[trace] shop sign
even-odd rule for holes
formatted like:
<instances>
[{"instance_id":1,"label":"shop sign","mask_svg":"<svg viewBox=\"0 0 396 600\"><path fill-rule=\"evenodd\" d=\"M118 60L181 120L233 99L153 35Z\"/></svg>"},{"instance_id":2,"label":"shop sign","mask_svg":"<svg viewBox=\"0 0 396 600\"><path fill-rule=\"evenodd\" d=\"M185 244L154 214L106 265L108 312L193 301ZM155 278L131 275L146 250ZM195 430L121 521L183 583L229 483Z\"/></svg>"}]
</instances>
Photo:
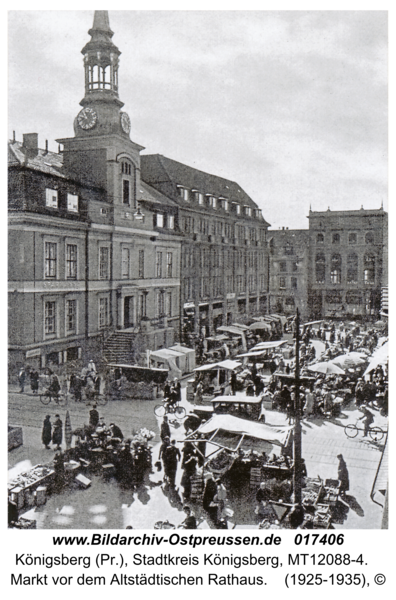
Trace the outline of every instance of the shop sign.
<instances>
[{"instance_id":1,"label":"shop sign","mask_svg":"<svg viewBox=\"0 0 396 600\"><path fill-rule=\"evenodd\" d=\"M230 300L235 299L236 295L235 293L227 293L227 300Z\"/></svg>"},{"instance_id":2,"label":"shop sign","mask_svg":"<svg viewBox=\"0 0 396 600\"><path fill-rule=\"evenodd\" d=\"M37 356L41 356L41 352L40 347L39 349L35 349L27 351L26 354L26 358L34 357Z\"/></svg>"}]
</instances>

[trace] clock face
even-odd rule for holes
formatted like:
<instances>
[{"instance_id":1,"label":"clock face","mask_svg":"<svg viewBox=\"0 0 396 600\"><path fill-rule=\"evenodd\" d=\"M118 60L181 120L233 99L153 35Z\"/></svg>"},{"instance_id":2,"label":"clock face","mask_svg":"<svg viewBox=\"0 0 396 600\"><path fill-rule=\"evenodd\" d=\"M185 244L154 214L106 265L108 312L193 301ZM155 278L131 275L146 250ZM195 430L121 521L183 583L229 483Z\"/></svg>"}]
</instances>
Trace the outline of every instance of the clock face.
<instances>
[{"instance_id":1,"label":"clock face","mask_svg":"<svg viewBox=\"0 0 396 600\"><path fill-rule=\"evenodd\" d=\"M87 107L82 109L78 115L77 118L78 125L84 130L88 130L94 127L97 121L97 114L95 110L91 108Z\"/></svg>"},{"instance_id":2,"label":"clock face","mask_svg":"<svg viewBox=\"0 0 396 600\"><path fill-rule=\"evenodd\" d=\"M123 112L122 114L121 112L121 124L123 131L127 134L129 134L131 127L131 122L129 117L127 113Z\"/></svg>"}]
</instances>

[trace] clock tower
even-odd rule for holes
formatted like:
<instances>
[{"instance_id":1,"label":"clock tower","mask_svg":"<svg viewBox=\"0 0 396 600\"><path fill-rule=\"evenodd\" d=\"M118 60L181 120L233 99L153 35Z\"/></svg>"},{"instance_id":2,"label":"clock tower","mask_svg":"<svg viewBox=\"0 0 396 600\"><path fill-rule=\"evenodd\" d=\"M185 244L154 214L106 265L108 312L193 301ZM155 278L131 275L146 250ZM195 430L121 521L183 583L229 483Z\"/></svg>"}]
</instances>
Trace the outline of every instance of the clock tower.
<instances>
[{"instance_id":1,"label":"clock tower","mask_svg":"<svg viewBox=\"0 0 396 600\"><path fill-rule=\"evenodd\" d=\"M91 37L90 41L82 48L85 82L85 94L80 103L82 108L74 120L74 138L56 140L63 144L64 166L70 176L79 180L86 184L101 187L106 189L109 202L116 204L121 197L121 203L126 204L125 197L121 188L126 185L123 181L127 175L130 189L128 197L130 206L136 205L136 190L140 173L140 152L143 148L130 140L131 121L127 113L122 111L123 103L119 98L119 58L121 53L112 40L114 34L110 27L108 11L94 11L93 27L88 32Z\"/></svg>"}]
</instances>

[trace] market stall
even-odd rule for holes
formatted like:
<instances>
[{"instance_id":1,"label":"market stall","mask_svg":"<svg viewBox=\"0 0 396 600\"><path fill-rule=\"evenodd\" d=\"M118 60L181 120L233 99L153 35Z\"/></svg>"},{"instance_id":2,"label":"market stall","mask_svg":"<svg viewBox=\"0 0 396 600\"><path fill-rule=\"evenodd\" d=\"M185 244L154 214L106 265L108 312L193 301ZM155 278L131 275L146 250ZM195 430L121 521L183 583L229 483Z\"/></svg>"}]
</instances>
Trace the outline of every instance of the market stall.
<instances>
[{"instance_id":1,"label":"market stall","mask_svg":"<svg viewBox=\"0 0 396 600\"><path fill-rule=\"evenodd\" d=\"M222 395L227 395L231 393L231 379L232 373L237 373L241 367L241 362L227 359L223 361L203 365L195 369L195 378L187 381L187 400L197 405L211 405L211 401L215 396ZM199 395L195 394L198 384L200 384L203 392Z\"/></svg>"},{"instance_id":2,"label":"market stall","mask_svg":"<svg viewBox=\"0 0 396 600\"><path fill-rule=\"evenodd\" d=\"M154 399L159 395L159 391L162 387L168 377L168 370L164 369L143 367L135 365L119 364L112 363L107 366L108 371L106 375L107 383L107 393L114 399L129 399L150 400Z\"/></svg>"},{"instance_id":3,"label":"market stall","mask_svg":"<svg viewBox=\"0 0 396 600\"><path fill-rule=\"evenodd\" d=\"M242 394L238 394L234 396L218 396L212 399L213 411L217 414L228 414L250 420L258 421L263 416L262 397L248 396Z\"/></svg>"}]
</instances>

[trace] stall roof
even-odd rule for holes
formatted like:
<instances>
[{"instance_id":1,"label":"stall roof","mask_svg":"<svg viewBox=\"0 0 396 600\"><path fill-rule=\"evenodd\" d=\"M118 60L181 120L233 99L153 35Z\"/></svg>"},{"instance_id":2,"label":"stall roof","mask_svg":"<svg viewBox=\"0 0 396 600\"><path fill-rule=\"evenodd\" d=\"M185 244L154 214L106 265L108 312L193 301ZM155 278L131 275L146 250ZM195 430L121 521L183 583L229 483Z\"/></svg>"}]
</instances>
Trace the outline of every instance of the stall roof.
<instances>
[{"instance_id":1,"label":"stall roof","mask_svg":"<svg viewBox=\"0 0 396 600\"><path fill-rule=\"evenodd\" d=\"M261 397L242 395L244 396L217 396L210 401L213 403L230 403L253 404L257 404L261 403L262 399Z\"/></svg>"},{"instance_id":2,"label":"stall roof","mask_svg":"<svg viewBox=\"0 0 396 600\"><path fill-rule=\"evenodd\" d=\"M249 328L248 326L237 323L232 323L232 326L234 326L238 328L243 331L247 331Z\"/></svg>"},{"instance_id":3,"label":"stall roof","mask_svg":"<svg viewBox=\"0 0 396 600\"><path fill-rule=\"evenodd\" d=\"M287 319L286 316L282 315L279 315L274 313L270 315L274 317L275 317L281 320L282 325L286 324L287 323Z\"/></svg>"},{"instance_id":4,"label":"stall roof","mask_svg":"<svg viewBox=\"0 0 396 600\"><path fill-rule=\"evenodd\" d=\"M220 336L215 336L207 337L206 340L211 341L226 341L228 340L227 336L223 335L218 335Z\"/></svg>"},{"instance_id":5,"label":"stall roof","mask_svg":"<svg viewBox=\"0 0 396 600\"><path fill-rule=\"evenodd\" d=\"M202 371L216 369L221 368L229 370L233 370L241 365L242 364L238 361L234 361L228 359L223 361L215 363L207 364L197 368L193 370L196 371Z\"/></svg>"},{"instance_id":6,"label":"stall roof","mask_svg":"<svg viewBox=\"0 0 396 600\"><path fill-rule=\"evenodd\" d=\"M237 335L242 336L244 332L236 327L230 326L221 326L216 329L219 331L230 333L233 333Z\"/></svg>"},{"instance_id":7,"label":"stall roof","mask_svg":"<svg viewBox=\"0 0 396 600\"><path fill-rule=\"evenodd\" d=\"M201 425L197 431L206 434L214 432L219 429L230 432L238 436L245 435L258 439L267 441L275 445L282 446L286 443L289 433L293 426L285 427L276 427L256 422L243 419L230 415L225 414L223 415L214 415L206 422Z\"/></svg>"},{"instance_id":8,"label":"stall roof","mask_svg":"<svg viewBox=\"0 0 396 600\"><path fill-rule=\"evenodd\" d=\"M106 366L113 368L122 368L134 370L143 372L154 371L162 373L168 373L167 369L156 368L152 367L145 367L137 365L124 364L120 363L110 363Z\"/></svg>"},{"instance_id":9,"label":"stall roof","mask_svg":"<svg viewBox=\"0 0 396 600\"><path fill-rule=\"evenodd\" d=\"M251 331L263 329L264 330L271 330L271 326L268 322L260 321L256 321L249 326L249 330L251 330Z\"/></svg>"},{"instance_id":10,"label":"stall roof","mask_svg":"<svg viewBox=\"0 0 396 600\"><path fill-rule=\"evenodd\" d=\"M181 353L184 354L188 354L192 352L195 352L195 350L190 348L184 347L177 344L171 347L170 346L170 350L176 351Z\"/></svg>"},{"instance_id":11,"label":"stall roof","mask_svg":"<svg viewBox=\"0 0 396 600\"><path fill-rule=\"evenodd\" d=\"M254 357L261 356L266 353L267 350L265 349L261 350L245 353L237 355L238 358L250 357Z\"/></svg>"},{"instance_id":12,"label":"stall roof","mask_svg":"<svg viewBox=\"0 0 396 600\"><path fill-rule=\"evenodd\" d=\"M161 349L154 351L150 352L150 356L163 358L167 359L168 358L184 356L186 354L184 353L169 349Z\"/></svg>"},{"instance_id":13,"label":"stall roof","mask_svg":"<svg viewBox=\"0 0 396 600\"><path fill-rule=\"evenodd\" d=\"M287 340L281 340L279 341L275 341L261 342L254 346L251 350L252 351L264 350L273 348L277 348L287 343Z\"/></svg>"},{"instance_id":14,"label":"stall roof","mask_svg":"<svg viewBox=\"0 0 396 600\"><path fill-rule=\"evenodd\" d=\"M323 323L323 320L319 320L317 321L308 322L301 325L303 326L304 327L317 324Z\"/></svg>"}]
</instances>

